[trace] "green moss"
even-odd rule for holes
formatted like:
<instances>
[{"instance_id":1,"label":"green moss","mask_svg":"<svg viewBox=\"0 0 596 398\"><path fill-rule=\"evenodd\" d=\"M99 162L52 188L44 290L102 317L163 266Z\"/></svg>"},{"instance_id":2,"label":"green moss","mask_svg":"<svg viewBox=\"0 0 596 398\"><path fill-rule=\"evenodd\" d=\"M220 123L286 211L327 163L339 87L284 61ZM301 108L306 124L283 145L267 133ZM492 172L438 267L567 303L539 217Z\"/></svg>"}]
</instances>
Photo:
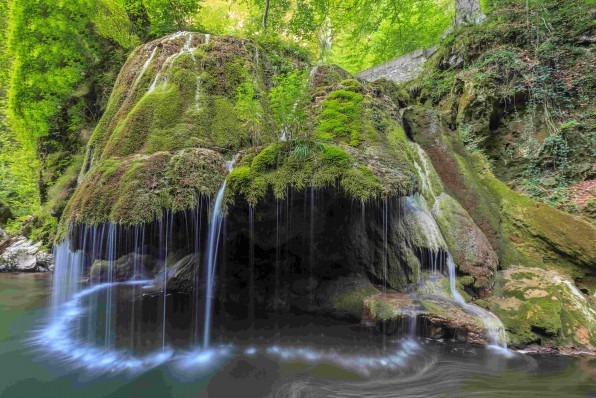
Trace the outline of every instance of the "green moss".
<instances>
[{"instance_id":1,"label":"green moss","mask_svg":"<svg viewBox=\"0 0 596 398\"><path fill-rule=\"evenodd\" d=\"M488 170L483 166L485 159L479 154L475 154L473 158L480 177L482 181L502 203L501 212L501 219L503 231L511 236L515 247L527 260L530 264L538 265L551 263L558 266L564 266L572 271L578 277L584 276L586 272L573 264L577 264L594 268L596 256L596 249L593 244L596 237L596 227L581 219L553 208L547 205L539 203L514 192L501 182Z\"/></svg>"},{"instance_id":2,"label":"green moss","mask_svg":"<svg viewBox=\"0 0 596 398\"><path fill-rule=\"evenodd\" d=\"M317 131L317 137L322 140L335 139L348 139L351 145L356 146L361 142L360 131L363 125L361 115L362 110L363 94L345 90L338 90L331 93L323 102L323 109Z\"/></svg>"},{"instance_id":3,"label":"green moss","mask_svg":"<svg viewBox=\"0 0 596 398\"><path fill-rule=\"evenodd\" d=\"M251 204L256 205L259 200L263 198L267 189L271 187L276 198L284 200L288 187L298 190L312 187L320 189L339 185L347 196L363 201L380 196L385 193L382 181L367 167L355 164L350 154L340 147L327 144L320 144L307 140L295 140L285 143L276 143L264 148L250 161L250 169L243 160L242 172L235 169L229 178L233 178L229 185L228 199L232 200L233 195L245 196Z\"/></svg>"},{"instance_id":4,"label":"green moss","mask_svg":"<svg viewBox=\"0 0 596 398\"><path fill-rule=\"evenodd\" d=\"M393 103L401 108L407 106L411 102L411 98L408 92L401 86L383 77L375 81L367 83L367 86L373 88L382 92L386 96L390 98L393 102Z\"/></svg>"},{"instance_id":5,"label":"green moss","mask_svg":"<svg viewBox=\"0 0 596 398\"><path fill-rule=\"evenodd\" d=\"M589 302L582 295L571 290L562 280L566 277L554 271L525 267L513 267L501 273L500 282L497 287L499 295L487 298L492 310L501 318L507 329L512 343L518 345L523 345L538 342L544 345L549 344L554 344L565 347L589 347L593 344L596 337L593 332L596 321L596 313Z\"/></svg>"},{"instance_id":6,"label":"green moss","mask_svg":"<svg viewBox=\"0 0 596 398\"><path fill-rule=\"evenodd\" d=\"M48 190L47 201L44 207L48 209L51 214L61 214L65 207L77 184L77 180L83 163L83 156L79 155L73 160L72 164L63 171L52 187Z\"/></svg>"},{"instance_id":7,"label":"green moss","mask_svg":"<svg viewBox=\"0 0 596 398\"><path fill-rule=\"evenodd\" d=\"M343 191L350 197L358 199L363 203L373 197L377 197L381 195L383 191L383 186L380 180L371 170L364 166L359 166L361 167L351 169L346 172L341 179L340 184Z\"/></svg>"},{"instance_id":8,"label":"green moss","mask_svg":"<svg viewBox=\"0 0 596 398\"><path fill-rule=\"evenodd\" d=\"M350 314L356 317L362 317L364 300L369 297L379 293L379 291L372 287L367 288L359 288L333 297L333 306L339 310Z\"/></svg>"},{"instance_id":9,"label":"green moss","mask_svg":"<svg viewBox=\"0 0 596 398\"><path fill-rule=\"evenodd\" d=\"M231 193L233 191L234 196L239 195L246 197L251 196L252 192L251 193L252 184L251 169L248 167L239 167L234 169L230 172L226 178L227 183L227 187Z\"/></svg>"},{"instance_id":10,"label":"green moss","mask_svg":"<svg viewBox=\"0 0 596 398\"><path fill-rule=\"evenodd\" d=\"M240 148L248 140L247 132L243 129L233 104L226 97L215 97L213 100L212 120L210 137L214 145L218 147L234 149Z\"/></svg>"},{"instance_id":11,"label":"green moss","mask_svg":"<svg viewBox=\"0 0 596 398\"><path fill-rule=\"evenodd\" d=\"M402 126L392 121L388 126L387 140L391 148L394 152L399 166L404 170L409 171L413 176L415 167L414 169L413 163L415 158L412 152L405 132Z\"/></svg>"},{"instance_id":12,"label":"green moss","mask_svg":"<svg viewBox=\"0 0 596 398\"><path fill-rule=\"evenodd\" d=\"M266 147L253 158L251 165L252 170L256 173L261 173L267 170L276 166L281 149L282 150L284 145L278 143Z\"/></svg>"},{"instance_id":13,"label":"green moss","mask_svg":"<svg viewBox=\"0 0 596 398\"><path fill-rule=\"evenodd\" d=\"M200 149L186 149L173 155L167 152L160 152L149 156L139 157L125 161L113 159L107 159L91 169L67 205L59 234L62 238L68 231L68 225L74 223L98 224L108 221L125 225L136 225L149 222L162 217L164 207L176 211L196 207L198 195L213 196L223 181L222 171L223 161L220 155L208 150Z\"/></svg>"},{"instance_id":14,"label":"green moss","mask_svg":"<svg viewBox=\"0 0 596 398\"><path fill-rule=\"evenodd\" d=\"M236 88L246 79L248 71L245 65L245 60L241 57L236 57L231 61L226 62L223 67L224 71L224 76L225 91L228 98L233 98L236 94Z\"/></svg>"},{"instance_id":15,"label":"green moss","mask_svg":"<svg viewBox=\"0 0 596 398\"><path fill-rule=\"evenodd\" d=\"M378 320L384 321L395 320L402 314L400 309L389 303L385 301L372 298L367 301L368 309L373 319Z\"/></svg>"},{"instance_id":16,"label":"green moss","mask_svg":"<svg viewBox=\"0 0 596 398\"><path fill-rule=\"evenodd\" d=\"M171 157L165 172L165 176L168 180L169 195L171 195L171 208L175 211L188 209L196 206L197 200L197 195L204 197L211 197L216 194L218 187L223 183L223 177L221 173L221 162L224 160L207 151L198 149L188 149L179 152Z\"/></svg>"},{"instance_id":17,"label":"green moss","mask_svg":"<svg viewBox=\"0 0 596 398\"><path fill-rule=\"evenodd\" d=\"M349 154L340 148L338 147L325 144L321 146L321 157L324 163L342 168L346 168L350 166L351 159Z\"/></svg>"},{"instance_id":18,"label":"green moss","mask_svg":"<svg viewBox=\"0 0 596 398\"><path fill-rule=\"evenodd\" d=\"M341 85L344 90L356 92L361 92L363 91L363 87L361 83L358 80L354 79L346 79L341 82Z\"/></svg>"}]
</instances>

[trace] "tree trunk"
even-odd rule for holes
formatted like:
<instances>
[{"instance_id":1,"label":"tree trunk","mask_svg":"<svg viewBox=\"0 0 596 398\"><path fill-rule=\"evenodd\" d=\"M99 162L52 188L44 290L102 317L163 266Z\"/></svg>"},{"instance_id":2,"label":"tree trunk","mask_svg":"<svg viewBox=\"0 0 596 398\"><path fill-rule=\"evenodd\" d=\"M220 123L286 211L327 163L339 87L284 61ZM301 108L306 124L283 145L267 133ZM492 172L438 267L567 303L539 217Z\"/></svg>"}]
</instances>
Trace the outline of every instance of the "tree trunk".
<instances>
[{"instance_id":1,"label":"tree trunk","mask_svg":"<svg viewBox=\"0 0 596 398\"><path fill-rule=\"evenodd\" d=\"M270 4L270 0L266 0L266 2L262 20L262 24L265 31L267 28L267 21L269 10Z\"/></svg>"},{"instance_id":2,"label":"tree trunk","mask_svg":"<svg viewBox=\"0 0 596 398\"><path fill-rule=\"evenodd\" d=\"M487 17L484 14L480 5L479 0L455 0L455 16L454 25L458 25L468 23L475 24L480 22Z\"/></svg>"}]
</instances>

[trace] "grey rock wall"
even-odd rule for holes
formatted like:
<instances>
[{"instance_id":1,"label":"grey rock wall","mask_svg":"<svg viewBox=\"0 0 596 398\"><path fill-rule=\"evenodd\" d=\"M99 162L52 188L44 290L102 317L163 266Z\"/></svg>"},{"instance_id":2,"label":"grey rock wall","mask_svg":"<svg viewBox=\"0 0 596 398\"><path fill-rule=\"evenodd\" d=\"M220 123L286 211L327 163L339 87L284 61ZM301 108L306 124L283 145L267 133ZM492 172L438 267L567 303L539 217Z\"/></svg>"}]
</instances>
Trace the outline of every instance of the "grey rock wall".
<instances>
[{"instance_id":1,"label":"grey rock wall","mask_svg":"<svg viewBox=\"0 0 596 398\"><path fill-rule=\"evenodd\" d=\"M383 77L398 83L405 82L416 78L421 71L424 64L436 51L438 47L436 46L429 49L419 49L407 54L392 60L376 66L361 72L356 75L359 78L370 81L373 81Z\"/></svg>"},{"instance_id":2,"label":"grey rock wall","mask_svg":"<svg viewBox=\"0 0 596 398\"><path fill-rule=\"evenodd\" d=\"M454 22L455 26L462 24L468 23L473 24L479 23L487 17L482 10L480 5L479 0L455 0L455 10L456 10Z\"/></svg>"}]
</instances>

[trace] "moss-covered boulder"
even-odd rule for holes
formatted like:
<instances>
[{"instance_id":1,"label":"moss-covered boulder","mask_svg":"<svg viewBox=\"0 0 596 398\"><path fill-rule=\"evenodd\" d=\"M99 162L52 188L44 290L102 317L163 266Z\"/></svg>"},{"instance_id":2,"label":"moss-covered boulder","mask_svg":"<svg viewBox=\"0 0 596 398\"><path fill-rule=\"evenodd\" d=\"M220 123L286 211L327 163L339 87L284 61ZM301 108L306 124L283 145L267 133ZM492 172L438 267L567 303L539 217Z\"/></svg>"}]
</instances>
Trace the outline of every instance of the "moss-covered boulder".
<instances>
[{"instance_id":1,"label":"moss-covered boulder","mask_svg":"<svg viewBox=\"0 0 596 398\"><path fill-rule=\"evenodd\" d=\"M499 273L499 279L495 294L487 300L492 311L500 317L506 327L510 343L516 346L522 346L533 343L577 351L586 350L593 351L596 345L596 311L585 295L573 283L568 276L554 271L535 268L515 266Z\"/></svg>"},{"instance_id":2,"label":"moss-covered boulder","mask_svg":"<svg viewBox=\"0 0 596 398\"><path fill-rule=\"evenodd\" d=\"M118 78L106 110L89 141L78 186L64 212L58 239L64 239L72 225L110 222L125 225L138 225L162 218L163 210L181 211L196 206L197 197L212 197L227 177L225 204L230 206L240 197L254 207L271 191L276 199L284 199L289 189L297 190L334 188L346 196L362 202L394 196L417 190L417 177L411 162L412 154L400 122L399 109L400 105L395 86L389 82L369 88L338 67L322 66L309 70L308 61L300 55L277 48L269 51L250 41L228 37L213 37L208 41L203 34L183 32L150 42L136 49L128 59ZM286 84L297 92L301 103L282 105L279 91ZM236 158L235 170L228 176L226 163ZM288 83L282 79L288 76L295 79ZM300 76L308 77L303 83Z\"/></svg>"},{"instance_id":3,"label":"moss-covered boulder","mask_svg":"<svg viewBox=\"0 0 596 398\"><path fill-rule=\"evenodd\" d=\"M460 341L476 344L487 344L486 328L482 321L473 314L463 308L457 303L445 297L439 296L419 296L392 292L387 294L380 294L367 298L364 302L363 320L366 324L373 325L387 333L407 333L411 322L421 325L418 334L437 339L448 338L454 338Z\"/></svg>"},{"instance_id":4,"label":"moss-covered boulder","mask_svg":"<svg viewBox=\"0 0 596 398\"><path fill-rule=\"evenodd\" d=\"M472 276L470 287L477 291L481 291L482 295L486 295L488 290L492 288L497 267L497 256L486 237L463 207L449 195L443 193L437 197L433 212L436 220L447 242L459 270L462 274Z\"/></svg>"},{"instance_id":5,"label":"moss-covered boulder","mask_svg":"<svg viewBox=\"0 0 596 398\"><path fill-rule=\"evenodd\" d=\"M59 233L59 238L66 238L70 226L76 223L85 224L96 224L112 222L128 226L146 223L162 218L164 208L178 211L195 207L198 195L213 196L225 178L227 169L224 159L218 152L201 148L191 148L172 152L157 152L150 155L141 155L122 158L112 158L101 161L89 170L67 205Z\"/></svg>"}]
</instances>

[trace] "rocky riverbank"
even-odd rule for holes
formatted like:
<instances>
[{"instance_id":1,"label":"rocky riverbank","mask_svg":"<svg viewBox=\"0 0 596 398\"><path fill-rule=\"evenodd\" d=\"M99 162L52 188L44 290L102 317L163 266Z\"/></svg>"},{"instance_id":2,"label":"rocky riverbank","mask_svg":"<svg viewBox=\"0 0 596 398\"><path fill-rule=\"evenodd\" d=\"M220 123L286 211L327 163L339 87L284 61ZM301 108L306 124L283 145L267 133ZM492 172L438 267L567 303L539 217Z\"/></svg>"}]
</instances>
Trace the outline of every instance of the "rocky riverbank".
<instances>
[{"instance_id":1,"label":"rocky riverbank","mask_svg":"<svg viewBox=\"0 0 596 398\"><path fill-rule=\"evenodd\" d=\"M42 242L34 242L23 236L13 236L0 229L0 272L43 272L52 271L54 267L54 263L52 254L42 247Z\"/></svg>"}]
</instances>

